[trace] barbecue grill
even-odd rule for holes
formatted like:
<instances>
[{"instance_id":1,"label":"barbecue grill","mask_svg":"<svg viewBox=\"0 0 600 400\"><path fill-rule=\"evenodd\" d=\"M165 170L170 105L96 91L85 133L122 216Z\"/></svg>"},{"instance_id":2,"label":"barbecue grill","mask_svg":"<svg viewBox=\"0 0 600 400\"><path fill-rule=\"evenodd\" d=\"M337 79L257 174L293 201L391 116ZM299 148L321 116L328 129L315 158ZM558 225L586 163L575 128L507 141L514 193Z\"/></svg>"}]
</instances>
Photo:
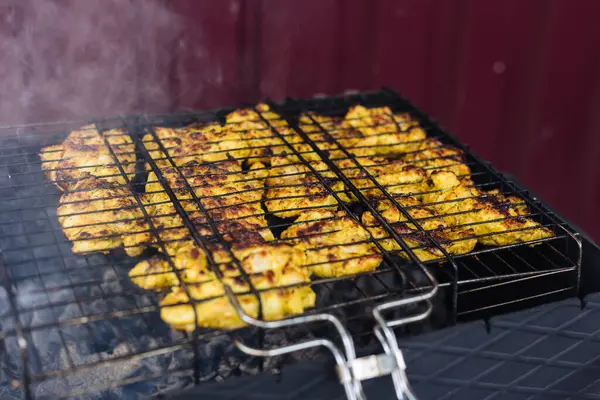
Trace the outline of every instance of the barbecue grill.
<instances>
[{"instance_id":1,"label":"barbecue grill","mask_svg":"<svg viewBox=\"0 0 600 400\"><path fill-rule=\"evenodd\" d=\"M402 354L397 348L396 335L408 335L580 295L583 249L582 238L573 227L517 183L505 177L396 92L388 90L304 100L296 99L269 103L271 109L284 119L358 200L352 203L344 202L323 172L315 169L280 130L276 121L260 117L270 133L285 144L347 215L361 226L360 213L370 211L389 235L401 246L407 258L386 250L372 236L368 242L376 245L384 260L377 270L349 276L313 279L310 284L317 296L316 306L301 314L282 321L264 320L261 306L255 318L245 313L231 289L225 288L227 297L248 327L231 331L199 328L192 332L176 332L158 318L160 294L144 291L133 284L127 274L140 258L127 257L122 250L84 256L71 252L71 244L62 233L56 212L60 194L42 172L39 154L42 147L59 144L71 130L91 121L79 121L2 127L0 154L2 208L0 212L2 283L1 301L4 305L0 333L4 348L0 376L26 398L50 396L65 397L94 393L104 397L113 388L128 388L134 393L151 395L211 380L220 380L236 375L279 370L286 364L328 356L334 358L339 378L349 398L361 398L361 380L391 374L398 397L411 393L404 376ZM311 120L327 141L338 147L372 185L414 225L429 247L438 249L444 257L424 263L393 227L310 135L299 124L300 115L307 112L342 117L352 105L371 107L389 106L393 112L409 113L431 137L464 151L474 185L483 190L499 189L503 194L519 196L531 210L527 216L552 231L555 236L530 242L494 247L479 246L465 255L453 255L428 231L357 160L318 120ZM127 173L112 144L105 139L114 161L141 210L159 249L167 246L152 221L142 197L149 171L155 173L193 241L201 248L216 242L225 248L260 305L259 292L234 257L216 222L195 194L177 162L155 132L155 126L181 127L189 124L222 121L228 110L130 116L92 121L103 131L118 128L135 141L136 172ZM206 216L210 235L199 232L142 138L148 134L158 145L167 163L177 169L200 212ZM270 229L277 234L294 223L266 213ZM188 290L171 258L166 256L184 291ZM364 354L363 350L380 344L379 354ZM209 259L210 267L218 274L219 267Z\"/></svg>"}]
</instances>

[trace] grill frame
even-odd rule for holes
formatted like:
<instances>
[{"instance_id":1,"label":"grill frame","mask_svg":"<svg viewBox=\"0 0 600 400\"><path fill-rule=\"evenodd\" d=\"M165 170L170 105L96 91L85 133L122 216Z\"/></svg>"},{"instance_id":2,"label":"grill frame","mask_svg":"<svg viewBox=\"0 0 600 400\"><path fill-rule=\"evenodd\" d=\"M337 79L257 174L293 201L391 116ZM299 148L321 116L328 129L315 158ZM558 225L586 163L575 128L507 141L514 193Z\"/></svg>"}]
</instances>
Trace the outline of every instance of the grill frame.
<instances>
[{"instance_id":1,"label":"grill frame","mask_svg":"<svg viewBox=\"0 0 600 400\"><path fill-rule=\"evenodd\" d=\"M285 120L292 121L292 126L315 151L319 153L317 145L293 122L296 117L292 110L299 107L306 110L317 107L323 107L323 103L339 101L346 104L350 104L354 102L360 102L368 106L373 104L373 99L376 98L388 105L393 104L416 116L424 128L434 130L453 145L463 150L470 159L474 160L477 165L484 168L490 175L495 177L502 185L510 188L524 198L529 206L534 207L543 215L556 223L558 227L564 227L565 233L565 239L569 244L571 240L579 250L579 257L572 267L565 271L573 274L575 281L566 290L571 294L577 294L580 285L581 265L581 243L576 232L566 222L544 207L544 205L519 188L515 183L509 180L498 172L488 163L480 159L467 147L462 144L444 129L437 126L437 124L407 101L388 88L378 92L355 95L331 97L324 99L302 100L290 99L282 103L271 103L274 111L280 114ZM159 179L166 183L159 168L154 162L141 140L140 130L145 132L149 129L153 132L152 126L159 120L165 122L170 118L174 118L180 121L187 118L214 120L232 109L224 109L207 112L188 112L164 115L146 115L93 121L107 129L116 126L124 128L127 134L131 134L136 145L136 151L142 153L144 163L149 163ZM28 343L27 334L30 330L21 323L19 319L20 310L15 301L17 294L14 284L20 280L12 276L11 265L7 266L3 259L0 259L2 263L0 270L5 289L8 294L7 298L10 302L10 310L14 323L14 328L7 331L3 329L0 333L0 338L4 340L10 336L18 337L21 351L21 360L23 364L22 384L27 396L32 396L28 393L31 383L54 376L64 376L79 371L81 366L77 366L71 361L74 367L69 370L59 371L54 374L44 374L40 376L30 374L27 365L30 358L27 347ZM158 348L143 352L133 351L124 357L105 360L101 363L110 364L122 362L122 358L133 359L151 355L157 352L163 352L171 349L176 350L181 348L190 347L194 353L193 374L195 383L199 383L201 379L198 369L200 358L198 350L199 342L205 337L195 332L186 336L183 341L174 343L171 347ZM459 313L458 309L460 290L460 284L458 268L455 259L483 254L482 252L477 254L470 253L465 256L455 257L445 254L448 263L452 266L453 274L447 281L441 282L440 286L449 288L450 308L450 317L447 324L454 324ZM170 198L196 243L202 247L203 239L198 233L187 217L183 207L171 189L167 189L168 185L163 185ZM431 268L441 270L442 267L427 265L419 261L405 243L400 240L399 242L407 253L411 256L417 272L427 276ZM60 126L65 123L57 123L55 124L40 124L16 127L0 127L0 129L13 130L17 129L17 134L21 130L29 131L45 127ZM259 349L264 343L263 329L255 329L250 336L255 336ZM106 142L107 146L110 150L115 163L123 176L127 176L110 143ZM477 280L469 283L480 285L475 288L471 290L482 291L491 280L486 280ZM238 265L241 273L250 285L251 290L260 303L260 298L242 268ZM399 278L404 281L409 281L403 269L406 265L401 266L391 263L398 268ZM400 238L386 221L381 219L382 223L396 240ZM416 284L413 291L409 290L405 293L412 294L418 293L425 287L430 288L430 284L424 286ZM323 186L339 200L339 199L325 179L320 180ZM184 177L188 189L192 194L194 202L201 207L201 203L192 190ZM117 318L124 317L129 313L125 311L108 313ZM509 284L513 284L523 277L516 275L505 281ZM544 276L542 272L529 274L528 280ZM139 207L143 210L145 209L138 195L134 192L134 196ZM37 275L43 283L43 276L36 261ZM330 168L341 178L340 172L332 162ZM554 293L547 293L543 301L553 299ZM381 298L367 299L361 303L376 301L381 302ZM410 215L404 208L399 206L404 215L411 219ZM55 229L52 233L58 248L59 244ZM354 214L340 201L340 206L346 209L349 215ZM278 131L269 121L263 118L272 130ZM168 151L163 147L163 151L174 165L172 158L168 155ZM97 364L86 364L84 368L90 368L98 366ZM500 312L504 312L509 308L499 305ZM61 327L60 323L50 325L46 328ZM366 275L376 276L383 272L377 271ZM177 275L178 269L173 267L170 257L167 257ZM343 277L338 280L350 281L350 277ZM143 306L138 310L130 310L130 312L142 312ZM101 320L108 317L109 314L97 317ZM90 320L89 316L83 316L80 322L84 320ZM218 231L215 226L210 226L217 235ZM485 251L496 254L498 249ZM185 288L183 280L179 277L181 286ZM156 237L161 237L151 226ZM81 308L80 300L76 298L77 305ZM144 211L147 221L152 221ZM345 185L354 186L348 180ZM384 189L384 194L393 199ZM71 122L64 125L76 125ZM101 297L108 297L103 292ZM375 212L376 216L380 214L374 210L370 210ZM56 306L50 302L52 309ZM524 247L520 244L513 247ZM327 111L332 112L332 106ZM157 139L155 131L153 138ZM432 280L433 286L435 286L435 280ZM441 248L440 243L435 244ZM317 178L321 173L316 173ZM401 313L396 316L404 315ZM434 241L429 234L425 232ZM4 156L4 152L0 153Z\"/></svg>"},{"instance_id":2,"label":"grill frame","mask_svg":"<svg viewBox=\"0 0 600 400\"><path fill-rule=\"evenodd\" d=\"M557 285L557 280L567 278L573 282L563 289L569 292L566 297L578 294L581 278L582 242L579 234L561 217L551 210L538 199L531 196L529 191L494 168L491 163L478 156L446 128L422 111L412 103L392 89L385 88L377 92L355 93L309 99L287 99L283 107L275 110L292 120L297 122L300 111L311 111L323 115L342 116L350 105L360 104L369 107L391 106L393 112L406 112L417 119L430 137L437 138L445 144L464 151L466 163L472 170L475 183L484 178L495 178L490 188L501 187L501 192L510 195L516 195L525 200L525 204L538 215L530 214L536 221L547 217L563 234L565 239L575 247L564 251L569 252L574 260L574 268L569 268L562 277L544 283L550 288ZM460 285L467 283L459 277L455 280L451 280L452 303L457 316L462 320L485 318L492 313L488 311L470 310L466 312L458 312L458 297L461 292ZM486 253L499 253L506 249L525 246L521 244L475 249L467 254L448 257L452 260L459 260ZM523 308L514 303L522 302L528 307L543 303L533 299L519 299L496 305L499 314ZM492 286L494 279L471 279L470 292L486 289L485 280ZM516 274L504 285L518 285L523 276ZM439 286L443 287L448 283L440 275L436 275ZM543 271L533 272L532 277L543 277ZM559 294L553 298L548 301L560 300L564 297ZM548 238L531 243L548 242ZM476 296L476 300L481 300L481 296ZM399 204L395 204L398 208L403 208ZM571 277L569 271L574 271ZM475 166L482 171L475 170ZM460 263L463 268L466 264ZM290 113L290 108L294 110Z\"/></svg>"}]
</instances>

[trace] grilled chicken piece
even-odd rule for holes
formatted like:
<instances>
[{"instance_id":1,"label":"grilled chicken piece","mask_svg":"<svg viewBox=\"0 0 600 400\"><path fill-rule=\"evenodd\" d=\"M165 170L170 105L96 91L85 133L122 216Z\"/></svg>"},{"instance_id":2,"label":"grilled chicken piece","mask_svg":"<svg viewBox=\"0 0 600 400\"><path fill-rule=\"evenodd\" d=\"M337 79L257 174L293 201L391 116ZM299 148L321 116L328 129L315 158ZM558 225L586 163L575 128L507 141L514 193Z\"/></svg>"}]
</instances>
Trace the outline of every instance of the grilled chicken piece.
<instances>
[{"instance_id":1,"label":"grilled chicken piece","mask_svg":"<svg viewBox=\"0 0 600 400\"><path fill-rule=\"evenodd\" d=\"M245 272L249 274L263 273L269 271L279 272L286 268L302 268L306 262L304 251L285 244L269 244L265 243L245 245L241 244L232 246L232 252ZM153 290L179 286L180 281L172 266L164 256L156 255L137 264L129 273L131 280L140 287ZM187 242L175 252L172 258L175 267L184 283L199 283L216 279L216 275L210 270L205 252L192 242ZM226 250L221 247L210 249L213 261L217 264L220 271L226 277L240 276L240 270L234 263Z\"/></svg>"},{"instance_id":2,"label":"grilled chicken piece","mask_svg":"<svg viewBox=\"0 0 600 400\"><path fill-rule=\"evenodd\" d=\"M243 133L226 129L217 123L191 125L181 128L154 127L155 133L170 157L176 165L183 166L192 161L198 163L206 162L211 163L227 160L233 160L241 164L250 154L247 141L243 137ZM143 137L144 145L157 165L161 167L173 166L161 150L158 143L150 133Z\"/></svg>"},{"instance_id":3,"label":"grilled chicken piece","mask_svg":"<svg viewBox=\"0 0 600 400\"><path fill-rule=\"evenodd\" d=\"M316 297L309 285L287 286L310 282L307 272L302 268L306 262L304 252L300 249L284 244L260 244L247 246L241 243L231 248L233 254L252 281L256 290L273 289L260 293L263 308L263 319L268 320L282 319L290 315L302 313L306 308L314 306ZM239 318L233 307L224 295L222 282L230 286L235 293L249 292L249 286L240 274L240 270L231 263L231 258L225 255L214 261L227 263L217 265L224 276L221 281L214 278L214 274L208 270L205 263L191 257L193 251L200 252L193 247L175 256L174 262L177 268L181 268L181 273L193 300L208 300L194 305L196 313L189 303L161 309L162 319L176 328L191 331L197 326L207 328L234 329L245 325ZM163 288L167 286L178 286L178 280L172 271L171 266L161 260L161 264L139 263L130 274L135 283L145 288ZM190 301L185 290L176 287L160 302L163 306ZM258 302L253 294L237 296L245 312L254 317L258 317ZM152 271L163 280L150 281L148 276L139 277Z\"/></svg>"},{"instance_id":4,"label":"grilled chicken piece","mask_svg":"<svg viewBox=\"0 0 600 400\"><path fill-rule=\"evenodd\" d=\"M133 283L144 289L155 290L179 285L179 278L168 260L163 255L156 255L149 259L140 262L130 270L129 275ZM174 267L178 270L182 280L186 283L208 281L215 278L214 273L209 270L205 253L191 242L187 242L173 254L172 260Z\"/></svg>"},{"instance_id":5,"label":"grilled chicken piece","mask_svg":"<svg viewBox=\"0 0 600 400\"><path fill-rule=\"evenodd\" d=\"M239 317L233 306L224 295L223 283L230 286L234 293L238 293L237 299L245 313L257 319L259 313L259 304L255 295L249 293L249 286L243 278L239 277L224 278L222 282L218 280L197 284L187 285L193 301L206 300L192 305L189 297L184 289L176 287L160 302L162 319L176 329L192 331L197 327L205 328L232 329L240 328L246 325ZM305 270L294 268L287 268L278 272L269 271L251 276L252 284L257 290L261 290L260 295L262 306L262 315L264 320L277 320L302 313L308 308L315 306L316 296L308 284L310 280Z\"/></svg>"},{"instance_id":6,"label":"grilled chicken piece","mask_svg":"<svg viewBox=\"0 0 600 400\"><path fill-rule=\"evenodd\" d=\"M349 139L343 144L349 151L358 156L370 156L396 154L414 151L426 137L426 133L419 125L417 121L412 120L408 114L393 114L388 107L368 108L361 106L356 106L349 109L341 125L340 136L344 136Z\"/></svg>"},{"instance_id":7,"label":"grilled chicken piece","mask_svg":"<svg viewBox=\"0 0 600 400\"><path fill-rule=\"evenodd\" d=\"M344 120L346 124L355 128L362 132L366 137L383 133L396 132L400 130L405 131L410 128L418 126L418 122L413 120L409 114L406 113L394 115L389 107L383 107L367 108L361 105L357 105L349 108Z\"/></svg>"},{"instance_id":8,"label":"grilled chicken piece","mask_svg":"<svg viewBox=\"0 0 600 400\"><path fill-rule=\"evenodd\" d=\"M428 176L437 171L449 171L454 173L461 178L471 174L470 168L464 163L464 153L460 150L448 145L443 144L438 140L434 138L429 138L422 142L419 148L415 151L404 155L403 161L426 169Z\"/></svg>"},{"instance_id":9,"label":"grilled chicken piece","mask_svg":"<svg viewBox=\"0 0 600 400\"><path fill-rule=\"evenodd\" d=\"M347 136L339 136L341 129L338 125L342 122L340 118L319 115L313 112L301 115L299 122L300 129L316 144L318 148L324 152L327 157L333 160L344 158L346 154L339 148L346 144L343 139ZM309 161L321 159L311 146L307 144L300 138L300 144L294 146L297 150L303 153L303 157ZM330 138L341 139L338 144Z\"/></svg>"},{"instance_id":10,"label":"grilled chicken piece","mask_svg":"<svg viewBox=\"0 0 600 400\"><path fill-rule=\"evenodd\" d=\"M117 160L121 165L123 170L131 179L135 173L135 164L136 158L134 145L130 137L117 128L100 133L95 125L88 125L70 133L61 145L49 146L42 149L40 154L42 170L46 171L46 176L62 191L72 190L77 184L79 179L84 179L89 175L102 179L107 182L125 184L126 180L118 167ZM109 143L117 158L113 157L105 141Z\"/></svg>"},{"instance_id":11,"label":"grilled chicken piece","mask_svg":"<svg viewBox=\"0 0 600 400\"><path fill-rule=\"evenodd\" d=\"M449 228L445 222L434 210L424 207L422 203L413 197L404 197L396 200L408 213L449 255L465 254L473 250L477 242L473 237L475 233L472 229ZM444 258L444 254L425 233L421 231L412 223L408 222L408 218L397 208L389 200L378 202L377 210L385 220L391 224L393 228L401 237L408 246L421 261L425 262ZM376 239L380 239L379 242L386 251L400 251L401 247L381 225L371 212L365 212L362 217L362 222ZM410 258L406 252L402 251L400 255L405 258Z\"/></svg>"},{"instance_id":12,"label":"grilled chicken piece","mask_svg":"<svg viewBox=\"0 0 600 400\"><path fill-rule=\"evenodd\" d=\"M300 158L296 156L290 146L307 162L318 161L322 161L322 159L313 146L305 142L298 132L289 128L278 128L282 135L290 145L283 148L279 148L279 152L274 154L274 156L285 156L291 161L295 163L302 164L303 162ZM339 145L331 141L327 134L322 132L317 126L312 134L307 129L305 132L310 140L315 144L318 149L322 151L325 157L333 160L343 158L345 155L340 149Z\"/></svg>"},{"instance_id":13,"label":"grilled chicken piece","mask_svg":"<svg viewBox=\"0 0 600 400\"><path fill-rule=\"evenodd\" d=\"M234 132L239 132L248 145L249 153L248 159L249 166L256 163L269 164L271 156L275 154L279 154L287 148L285 144L271 128L284 130L288 123L277 114L271 111L268 105L261 103L256 106L255 109L239 109L227 115L226 120L226 128Z\"/></svg>"},{"instance_id":14,"label":"grilled chicken piece","mask_svg":"<svg viewBox=\"0 0 600 400\"><path fill-rule=\"evenodd\" d=\"M338 201L310 170L307 166L300 164L292 157L279 156L272 158L272 165L269 176L266 181L267 187L265 202L268 211L279 217L286 218L298 216L308 208L324 207L330 209L336 209ZM342 201L349 202L349 198L344 191L344 186L333 172L329 170L326 164L321 161L311 161L310 164L319 175L324 178L330 187L339 197Z\"/></svg>"},{"instance_id":15,"label":"grilled chicken piece","mask_svg":"<svg viewBox=\"0 0 600 400\"><path fill-rule=\"evenodd\" d=\"M354 186L361 190L361 193L368 198L382 198L383 194L376 186L374 180L379 184L384 187L389 194L396 195L419 195L428 189L427 176L423 169L397 160L389 161L382 158L357 158L356 160L360 165L349 159L345 159L335 163L350 180Z\"/></svg>"},{"instance_id":16,"label":"grilled chicken piece","mask_svg":"<svg viewBox=\"0 0 600 400\"><path fill-rule=\"evenodd\" d=\"M261 205L264 189L264 177L267 172L263 164L255 163L250 171L243 173L237 161L226 161L202 164L190 163L178 170L172 167L164 167L161 172L195 225L203 232L209 235L213 233L205 215L201 213L188 188L192 189L202 205L221 233L225 234L237 228L258 231L268 242L275 239L268 226ZM182 222L172 205L169 198L154 173L149 173L146 200L151 204L156 204L151 216L161 218L157 223L162 229L183 227ZM176 240L180 239L181 230L175 229L173 234ZM163 233L169 236L170 229Z\"/></svg>"},{"instance_id":17,"label":"grilled chicken piece","mask_svg":"<svg viewBox=\"0 0 600 400\"><path fill-rule=\"evenodd\" d=\"M85 254L95 252L107 253L114 249L124 246L128 255L135 256L141 254L145 246L150 244L153 240L144 216L130 190L126 187L88 175L77 182L71 191L61 195L60 204L57 210L58 219L67 238L73 242L73 252Z\"/></svg>"},{"instance_id":18,"label":"grilled chicken piece","mask_svg":"<svg viewBox=\"0 0 600 400\"><path fill-rule=\"evenodd\" d=\"M293 225L280 234L282 239L288 239L290 243L306 251L306 264L311 272L318 277L335 277L360 273L375 270L381 262L382 258L374 244L365 242L370 239L370 234L342 211L335 213L328 210L319 209L303 212Z\"/></svg>"},{"instance_id":19,"label":"grilled chicken piece","mask_svg":"<svg viewBox=\"0 0 600 400\"><path fill-rule=\"evenodd\" d=\"M453 172L442 171L431 174L432 188L438 191L424 196L424 202L441 214L449 225L454 226L468 224L476 233L479 242L485 245L500 246L516 243L533 241L554 236L552 231L529 219L519 215L524 209L509 205L491 201L467 181L461 182ZM517 230L512 232L505 231Z\"/></svg>"},{"instance_id":20,"label":"grilled chicken piece","mask_svg":"<svg viewBox=\"0 0 600 400\"><path fill-rule=\"evenodd\" d=\"M303 268L306 263L306 258L305 253L301 249L285 244L275 244L267 243L256 245L245 245L244 243L238 242L232 247L232 251L236 259L240 261L242 267L247 273L252 274L265 272L269 270L276 272L281 271L286 268Z\"/></svg>"},{"instance_id":21,"label":"grilled chicken piece","mask_svg":"<svg viewBox=\"0 0 600 400\"><path fill-rule=\"evenodd\" d=\"M310 113L303 114L300 118L299 125L304 132L311 133L326 131L342 146L349 152L357 156L368 157L405 153L418 149L426 137L426 133L419 125L417 121L412 120L409 114L393 114L388 107L372 108L366 108L362 106L355 106L350 108L344 119ZM319 144L320 148L336 154L340 157L341 152L336 152L337 147L324 135ZM337 158L331 155L332 159ZM315 141L319 140L311 137Z\"/></svg>"},{"instance_id":22,"label":"grilled chicken piece","mask_svg":"<svg viewBox=\"0 0 600 400\"><path fill-rule=\"evenodd\" d=\"M513 213L519 216L528 216L531 212L525 202L525 201L516 196L506 196L500 193L499 189L494 189L489 191L479 191L482 195L487 196L496 204L501 207L509 207Z\"/></svg>"}]
</instances>

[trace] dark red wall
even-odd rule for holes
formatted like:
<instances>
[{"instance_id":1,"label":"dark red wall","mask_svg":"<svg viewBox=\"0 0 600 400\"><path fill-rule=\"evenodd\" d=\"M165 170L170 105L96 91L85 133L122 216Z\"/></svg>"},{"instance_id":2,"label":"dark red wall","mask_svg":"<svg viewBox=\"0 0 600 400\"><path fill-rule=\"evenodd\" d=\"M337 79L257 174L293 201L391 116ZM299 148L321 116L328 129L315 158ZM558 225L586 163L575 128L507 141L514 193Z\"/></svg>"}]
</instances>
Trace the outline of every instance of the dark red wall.
<instances>
[{"instance_id":1,"label":"dark red wall","mask_svg":"<svg viewBox=\"0 0 600 400\"><path fill-rule=\"evenodd\" d=\"M210 68L209 81L216 70L220 71L225 83L180 97L176 107L209 107L268 97L309 96L319 93L337 93L347 89L368 89L388 85L400 91L453 130L462 139L500 168L513 174L559 210L589 231L596 239L600 238L600 170L600 23L600 0L453 0L402 0L208 1L180 0L171 2L173 7L186 18L184 37L189 46L207 47L212 60L199 60L187 51L179 60L187 84L203 79L203 68Z\"/></svg>"},{"instance_id":2,"label":"dark red wall","mask_svg":"<svg viewBox=\"0 0 600 400\"><path fill-rule=\"evenodd\" d=\"M266 98L338 93L348 89L371 89L386 85L396 88L452 130L479 153L518 178L556 208L600 240L600 212L595 208L600 202L600 78L600 0L182 0L108 0L78 13L71 6L64 8L79 25L95 15L107 15L111 22L89 40L101 43L109 36L116 56L102 53L92 64L113 75L119 90L103 90L100 97L112 99L99 107L95 95L74 103L95 114L186 108L210 108ZM69 64L74 72L58 81L79 88L80 96L99 83L71 83L80 71L75 60ZM4 69L15 63L0 54L0 80ZM45 38L44 29L54 29L55 20L42 29L34 18L41 38ZM72 28L65 22L60 24L67 37ZM31 53L36 51L37 41L27 42ZM15 106L3 95L0 105ZM34 11L22 10L24 21ZM64 62L59 50L56 63ZM70 1L53 0L59 5ZM13 38L23 36L12 31ZM125 69L123 59L131 63ZM53 98L49 103L62 104Z\"/></svg>"}]
</instances>

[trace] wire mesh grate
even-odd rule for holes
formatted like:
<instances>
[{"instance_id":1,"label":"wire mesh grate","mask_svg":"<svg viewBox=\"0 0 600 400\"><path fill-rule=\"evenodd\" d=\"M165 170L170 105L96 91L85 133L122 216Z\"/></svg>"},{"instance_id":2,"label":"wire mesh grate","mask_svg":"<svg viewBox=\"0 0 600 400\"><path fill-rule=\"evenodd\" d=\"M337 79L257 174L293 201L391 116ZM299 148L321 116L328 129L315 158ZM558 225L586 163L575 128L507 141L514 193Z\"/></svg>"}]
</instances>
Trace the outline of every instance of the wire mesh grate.
<instances>
[{"instance_id":1,"label":"wire mesh grate","mask_svg":"<svg viewBox=\"0 0 600 400\"><path fill-rule=\"evenodd\" d=\"M309 353L262 364L235 353L229 332L213 328L194 329L199 317L197 305L213 301L217 295L195 299L196 282L178 265L177 252L189 244L206 254L208 269L201 273L241 285L237 297L253 296L258 319L265 319L264 296L273 291L311 287L317 302L303 313L333 312L343 320L361 346L373 343L369 311L372 306L432 287L431 273L445 290L436 301L443 309L443 326L460 317L471 318L577 292L581 252L572 230L542 205L475 156L399 96L387 91L361 95L270 104L272 113L258 106L245 109L257 119L227 121L232 110L120 118L95 121L96 127L81 128L78 122L2 128L0 159L0 243L4 289L0 300L5 305L0 333L7 355L5 362L15 389L33 398L44 393L67 396L80 381L91 391L146 385L147 394L228 375L279 367L277 363L316 356ZM366 162L373 145L345 145L339 129L319 120L319 114L342 118L355 103L369 107L388 106L395 113L410 113L440 148L459 147L465 154L464 161L422 157L418 149L402 151L422 165L425 174L465 164L474 187L518 196L529 210L525 216L554 231L553 237L494 247L479 246L466 254L449 254L450 242L442 241L437 231L426 228L427 221L441 216L414 216L419 206L405 203L405 182L382 183ZM313 259L306 265L313 271L325 271L337 263L358 268L354 274L322 276L278 286L256 287L255 275L248 272L236 243L245 240L271 246L288 246L302 239L312 244L307 250ZM297 342L300 337L332 336L325 324L269 332L248 328L232 332L257 346ZM84 148L92 140L97 159L65 159L61 145L71 130L79 130ZM166 305L161 294L145 290L134 283L136 277L151 281L168 278L178 289L178 300ZM192 314L183 332L171 329L159 316L166 309L191 304ZM206 129L219 129L227 123L240 125L222 140L203 138ZM389 201L400 213L399 223L390 222L377 207L377 201ZM168 268L131 276L131 272L145 259ZM170 133L184 126L191 129L193 140L182 146ZM320 238L338 238L347 228L364 235L343 242L328 243ZM361 215L370 212L382 233L376 237ZM389 135L388 128L402 132L405 121L399 121L373 136L378 139ZM81 184L89 178L109 182L100 188ZM342 256L335 252L345 247L362 249ZM303 126L300 116L308 111L316 113ZM420 145L423 139L403 141L402 146ZM299 221L294 218L316 212L324 214ZM393 158L380 162L383 169L396 164ZM424 250L437 256L425 262L421 258ZM91 202L102 202L101 209L88 209ZM377 149L397 148L399 144L382 144ZM359 269L362 264L371 262L378 268ZM397 248L386 248L385 241L395 241ZM213 193L215 179L223 190ZM66 227L67 218L78 223ZM390 124L374 122L372 128ZM485 199L496 194L478 196Z\"/></svg>"}]
</instances>

